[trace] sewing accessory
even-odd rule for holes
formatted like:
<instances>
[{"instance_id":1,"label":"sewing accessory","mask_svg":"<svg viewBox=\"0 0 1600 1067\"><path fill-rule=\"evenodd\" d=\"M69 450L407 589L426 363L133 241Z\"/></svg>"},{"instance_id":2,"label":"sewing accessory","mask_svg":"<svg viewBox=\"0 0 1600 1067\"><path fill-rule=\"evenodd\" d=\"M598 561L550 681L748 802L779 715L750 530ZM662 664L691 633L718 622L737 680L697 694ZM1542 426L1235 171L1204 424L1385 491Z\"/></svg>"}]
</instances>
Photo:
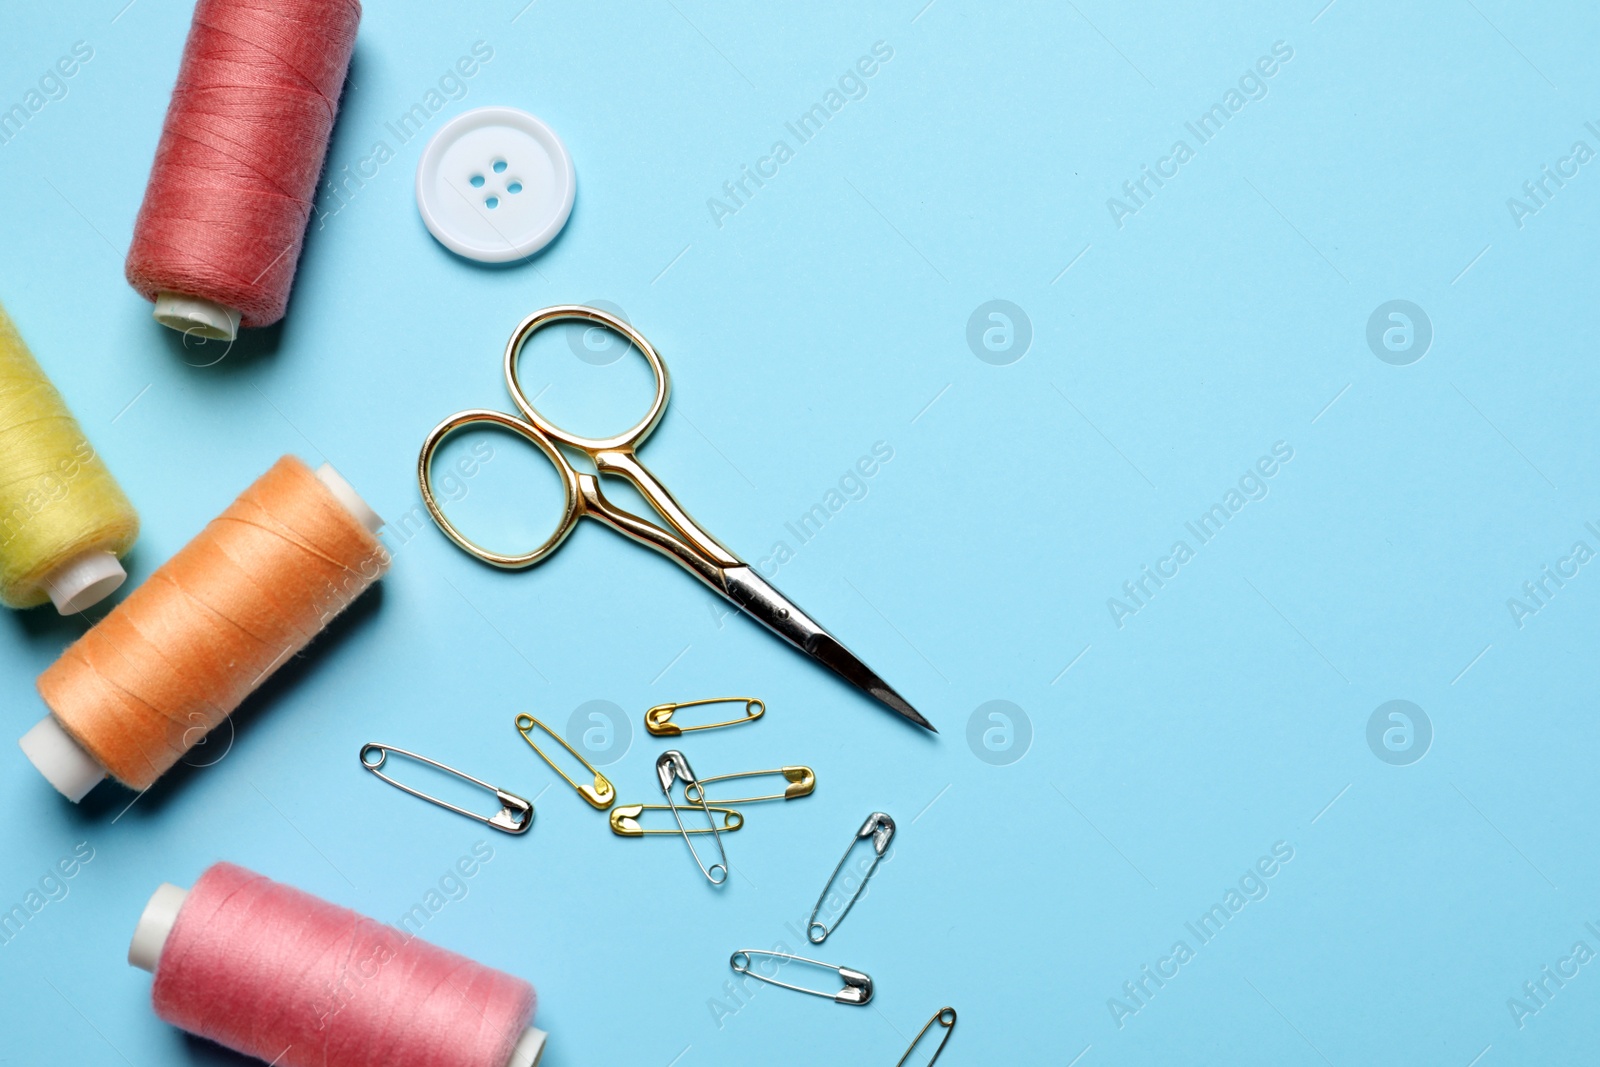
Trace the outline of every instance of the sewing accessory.
<instances>
[{"instance_id":1,"label":"sewing accessory","mask_svg":"<svg viewBox=\"0 0 1600 1067\"><path fill-rule=\"evenodd\" d=\"M931 1017L919 1032L895 1067L903 1067L926 1033L937 1022L944 1032L932 1056L927 1062L926 1067L933 1067L952 1035L957 1016L954 1008L949 1006L942 1008Z\"/></svg>"},{"instance_id":2,"label":"sewing accessory","mask_svg":"<svg viewBox=\"0 0 1600 1067\"><path fill-rule=\"evenodd\" d=\"M72 645L37 680L38 689L51 713L20 739L23 752L57 789L75 803L108 774L134 790L144 790L228 717L264 680L295 655L386 571L390 559L375 531L384 524L337 472L325 465L315 473L295 457L285 456L146 581Z\"/></svg>"},{"instance_id":3,"label":"sewing accessory","mask_svg":"<svg viewBox=\"0 0 1600 1067\"><path fill-rule=\"evenodd\" d=\"M575 172L569 152L554 131L535 116L513 107L491 106L469 110L450 120L435 134L423 151L416 171L415 196L426 227L437 240L452 252L480 262L501 263L524 259L541 250L559 234L571 214L575 197Z\"/></svg>"},{"instance_id":4,"label":"sewing accessory","mask_svg":"<svg viewBox=\"0 0 1600 1067\"><path fill-rule=\"evenodd\" d=\"M438 526L457 546L482 561L501 568L520 569L543 561L561 545L585 515L670 558L775 634L911 722L933 731L931 724L839 642L699 526L635 456L635 448L647 438L664 413L671 385L666 367L650 342L626 321L598 308L565 304L538 311L522 321L510 337L504 353L504 380L521 417L487 409L464 410L444 420L427 435L418 458L418 478L424 503ZM528 552L507 555L482 547L465 536L445 515L432 487L432 460L441 443L456 431L473 426L495 426L519 435L540 450L555 467L563 485L564 503L561 522L545 542ZM642 419L630 429L608 438L588 438L560 429L538 412L518 381L518 359L526 341L543 326L570 319L608 328L630 341L645 358L655 377L655 397ZM600 474L619 476L631 483L667 525L663 527L613 505L601 490ZM565 447L584 454L596 470L579 472L561 450Z\"/></svg>"},{"instance_id":5,"label":"sewing accessory","mask_svg":"<svg viewBox=\"0 0 1600 1067\"><path fill-rule=\"evenodd\" d=\"M521 834L530 829L534 818L534 806L531 802L447 765L413 752L382 744L370 742L361 747L359 755L362 766L383 781L411 795L511 834ZM437 798L389 777L382 770L390 754L401 756L426 764L477 786L495 795L501 809L493 816L486 816ZM376 763L368 759L371 753L378 753Z\"/></svg>"},{"instance_id":6,"label":"sewing accessory","mask_svg":"<svg viewBox=\"0 0 1600 1067\"><path fill-rule=\"evenodd\" d=\"M561 736L540 721L526 714L518 714L515 720L516 729L528 745L564 780L578 792L581 797L596 809L603 810L611 806L616 797L613 784L584 759L582 755ZM536 726L558 742L592 774L593 785L580 784L567 775L532 739L531 733Z\"/></svg>"},{"instance_id":7,"label":"sewing accessory","mask_svg":"<svg viewBox=\"0 0 1600 1067\"><path fill-rule=\"evenodd\" d=\"M821 944L844 919L859 898L883 857L895 832L895 821L884 812L872 812L856 833L824 887L808 920L806 937L814 944ZM840 913L834 918L832 926L818 921L817 917L835 881L858 841L871 837L874 856L860 883L851 894Z\"/></svg>"},{"instance_id":8,"label":"sewing accessory","mask_svg":"<svg viewBox=\"0 0 1600 1067\"><path fill-rule=\"evenodd\" d=\"M156 321L181 332L209 339L234 340L239 327L269 326L284 316L362 13L357 0L198 0L126 263L126 280L153 303ZM340 202L366 183L346 169L343 179L329 178L328 196Z\"/></svg>"},{"instance_id":9,"label":"sewing accessory","mask_svg":"<svg viewBox=\"0 0 1600 1067\"><path fill-rule=\"evenodd\" d=\"M721 827L680 830L668 829L645 829L639 819L645 811L669 811L668 805L633 804L616 806L611 812L609 821L612 832L623 837L640 837L652 835L702 834L718 832L735 832L744 825L744 817L739 811L720 806L710 806L709 811L723 815L723 823Z\"/></svg>"},{"instance_id":10,"label":"sewing accessory","mask_svg":"<svg viewBox=\"0 0 1600 1067\"><path fill-rule=\"evenodd\" d=\"M871 977L860 971L777 951L751 950L739 950L730 957L730 965L734 971L786 989L831 999L841 1004L862 1005L869 1003L873 995L873 983ZM751 966L754 955L807 964L836 972L843 984L837 993L815 990L782 982L762 974Z\"/></svg>"},{"instance_id":11,"label":"sewing accessory","mask_svg":"<svg viewBox=\"0 0 1600 1067\"><path fill-rule=\"evenodd\" d=\"M138 515L82 431L61 396L42 370L4 309L0 307L0 604L21 609L51 601L62 616L78 612L102 600L124 582L127 575L119 560L132 547L139 530Z\"/></svg>"},{"instance_id":12,"label":"sewing accessory","mask_svg":"<svg viewBox=\"0 0 1600 1067\"><path fill-rule=\"evenodd\" d=\"M645 724L649 733L656 736L678 736L685 733L737 725L754 721L762 716L765 710L764 702L757 698L745 697L720 697L663 704L648 709L645 715ZM745 705L743 715L725 721L691 726L681 726L671 721L676 711L682 708L723 703L741 703Z\"/></svg>"},{"instance_id":13,"label":"sewing accessory","mask_svg":"<svg viewBox=\"0 0 1600 1067\"><path fill-rule=\"evenodd\" d=\"M548 1035L531 1025L537 997L530 983L416 937L430 912L418 903L394 925L382 923L226 862L208 868L189 890L162 883L140 916L128 953L129 964L154 974L150 995L155 1013L169 1024L276 1067L384 1067L398 1063L432 1067L536 1067Z\"/></svg>"},{"instance_id":14,"label":"sewing accessory","mask_svg":"<svg viewBox=\"0 0 1600 1067\"><path fill-rule=\"evenodd\" d=\"M672 785L675 780L682 780L686 786L694 784L697 780L685 756L679 750L668 750L660 755L655 764L661 788L680 831L697 865L713 885L721 885L726 881L728 873L727 858L718 827L709 807L702 798L699 805L705 812L722 861L707 868L700 858L688 831L684 826L678 807L672 796ZM721 870L720 878L715 872Z\"/></svg>"},{"instance_id":15,"label":"sewing accessory","mask_svg":"<svg viewBox=\"0 0 1600 1067\"><path fill-rule=\"evenodd\" d=\"M710 805L727 805L762 802L773 800L790 800L811 795L815 788L816 778L812 769L804 766L786 766L781 768L728 774L698 779L695 783L685 786L685 799L691 803L698 803L703 799L704 787L715 782L771 775L781 775L786 783L783 792L760 796L725 800L705 800Z\"/></svg>"}]
</instances>

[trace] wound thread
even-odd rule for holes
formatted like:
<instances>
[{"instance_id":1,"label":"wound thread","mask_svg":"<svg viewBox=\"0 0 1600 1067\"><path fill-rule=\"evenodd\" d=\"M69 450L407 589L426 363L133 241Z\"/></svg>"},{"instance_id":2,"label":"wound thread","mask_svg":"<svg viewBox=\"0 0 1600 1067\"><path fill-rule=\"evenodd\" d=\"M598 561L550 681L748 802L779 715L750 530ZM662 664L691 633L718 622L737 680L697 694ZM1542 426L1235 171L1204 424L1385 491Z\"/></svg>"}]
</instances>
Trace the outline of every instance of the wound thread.
<instances>
[{"instance_id":1,"label":"wound thread","mask_svg":"<svg viewBox=\"0 0 1600 1067\"><path fill-rule=\"evenodd\" d=\"M157 1015L170 1024L281 1067L505 1067L536 1006L536 993L529 983L230 863L211 866L189 891L157 962L151 997Z\"/></svg>"},{"instance_id":2,"label":"wound thread","mask_svg":"<svg viewBox=\"0 0 1600 1067\"><path fill-rule=\"evenodd\" d=\"M241 313L243 326L266 326L283 318L362 12L358 0L199 0L125 267L128 282L150 301L162 292L202 298Z\"/></svg>"},{"instance_id":3,"label":"wound thread","mask_svg":"<svg viewBox=\"0 0 1600 1067\"><path fill-rule=\"evenodd\" d=\"M27 347L5 310L0 306L0 602L11 608L35 607L50 598L46 580L71 560L94 551L123 557L138 537L138 514L83 433L82 429Z\"/></svg>"},{"instance_id":4,"label":"wound thread","mask_svg":"<svg viewBox=\"0 0 1600 1067\"><path fill-rule=\"evenodd\" d=\"M62 654L38 679L38 690L63 728L114 777L131 788L144 790L223 719L386 570L390 559L380 542L300 460L286 455L123 602Z\"/></svg>"}]
</instances>

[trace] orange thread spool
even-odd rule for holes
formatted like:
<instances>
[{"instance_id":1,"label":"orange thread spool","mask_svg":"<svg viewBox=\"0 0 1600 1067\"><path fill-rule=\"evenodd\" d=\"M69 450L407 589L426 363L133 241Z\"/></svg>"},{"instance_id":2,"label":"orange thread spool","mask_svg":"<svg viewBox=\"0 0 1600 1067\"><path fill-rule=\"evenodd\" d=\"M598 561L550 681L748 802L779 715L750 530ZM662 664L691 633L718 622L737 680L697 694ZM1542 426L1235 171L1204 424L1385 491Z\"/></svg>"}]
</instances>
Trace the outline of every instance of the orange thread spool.
<instances>
[{"instance_id":1,"label":"orange thread spool","mask_svg":"<svg viewBox=\"0 0 1600 1067\"><path fill-rule=\"evenodd\" d=\"M69 648L38 680L38 688L59 726L102 768L130 788L145 789L242 703L245 698L386 570L390 559L372 529L380 520L359 518L360 500L333 474L339 492L295 458L286 455L135 592Z\"/></svg>"}]
</instances>

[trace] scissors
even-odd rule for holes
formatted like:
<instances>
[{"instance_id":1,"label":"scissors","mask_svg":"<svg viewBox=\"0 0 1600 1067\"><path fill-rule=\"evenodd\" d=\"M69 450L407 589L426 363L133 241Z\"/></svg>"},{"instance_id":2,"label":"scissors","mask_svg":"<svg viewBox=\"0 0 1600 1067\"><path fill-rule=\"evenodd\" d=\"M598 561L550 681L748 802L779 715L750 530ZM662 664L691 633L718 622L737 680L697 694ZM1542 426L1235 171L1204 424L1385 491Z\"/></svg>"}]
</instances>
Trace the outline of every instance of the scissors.
<instances>
[{"instance_id":1,"label":"scissors","mask_svg":"<svg viewBox=\"0 0 1600 1067\"><path fill-rule=\"evenodd\" d=\"M524 319L512 334L505 349L504 370L509 392L521 416L485 409L464 410L445 419L428 434L418 459L418 477L423 501L436 524L458 547L480 560L503 569L520 569L542 562L559 547L584 516L596 519L627 537L667 556L783 640L908 720L932 732L938 731L910 704L831 635L734 554L703 530L635 456L635 448L650 435L664 414L671 385L667 369L651 343L624 320L601 309L579 305L562 305L542 309ZM564 503L561 520L549 538L531 551L507 555L482 547L465 536L443 512L432 487L432 461L442 442L459 429L489 425L513 432L537 447L553 464L563 485ZM654 400L640 422L612 437L590 438L567 432L540 415L518 381L518 360L525 343L539 329L560 321L578 321L607 328L628 339L647 361L655 378ZM598 474L618 475L632 484L667 525L663 526L613 505L602 492ZM562 449L569 448L588 457L596 473L578 471Z\"/></svg>"}]
</instances>

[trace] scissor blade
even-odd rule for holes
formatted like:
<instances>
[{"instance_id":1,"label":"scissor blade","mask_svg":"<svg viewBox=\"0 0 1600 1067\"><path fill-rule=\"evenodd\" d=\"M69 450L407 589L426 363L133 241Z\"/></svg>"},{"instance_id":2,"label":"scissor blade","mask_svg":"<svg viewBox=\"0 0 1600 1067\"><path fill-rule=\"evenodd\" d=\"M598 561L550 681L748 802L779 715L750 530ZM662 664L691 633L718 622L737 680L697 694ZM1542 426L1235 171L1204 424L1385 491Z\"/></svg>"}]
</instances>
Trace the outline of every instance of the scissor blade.
<instances>
[{"instance_id":1,"label":"scissor blade","mask_svg":"<svg viewBox=\"0 0 1600 1067\"><path fill-rule=\"evenodd\" d=\"M723 569L727 597L767 628L799 650L836 673L840 677L908 720L934 733L936 729L901 696L830 634L746 565Z\"/></svg>"},{"instance_id":2,"label":"scissor blade","mask_svg":"<svg viewBox=\"0 0 1600 1067\"><path fill-rule=\"evenodd\" d=\"M824 632L816 636L811 647L806 650L813 658L827 666L840 676L910 721L936 734L938 730L892 688L832 636Z\"/></svg>"}]
</instances>

